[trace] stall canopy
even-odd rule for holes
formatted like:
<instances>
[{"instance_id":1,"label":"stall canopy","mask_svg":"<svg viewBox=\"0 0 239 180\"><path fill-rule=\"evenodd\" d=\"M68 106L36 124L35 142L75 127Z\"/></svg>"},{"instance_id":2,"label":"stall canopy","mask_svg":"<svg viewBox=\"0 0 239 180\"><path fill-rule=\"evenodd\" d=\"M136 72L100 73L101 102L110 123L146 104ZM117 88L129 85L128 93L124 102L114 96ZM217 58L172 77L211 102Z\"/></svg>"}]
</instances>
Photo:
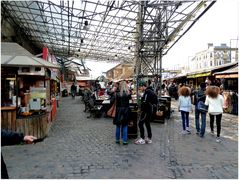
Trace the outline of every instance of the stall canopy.
<instances>
[{"instance_id":1,"label":"stall canopy","mask_svg":"<svg viewBox=\"0 0 239 180\"><path fill-rule=\"evenodd\" d=\"M47 61L40 58L35 57L30 53L22 47L16 43L1 43L1 66L16 67L22 67L20 66L29 67L33 66L36 67L55 68L60 68L60 66ZM11 50L14 49L14 51Z\"/></svg>"},{"instance_id":2,"label":"stall canopy","mask_svg":"<svg viewBox=\"0 0 239 180\"><path fill-rule=\"evenodd\" d=\"M224 71L215 73L214 74L216 78L238 78L238 63L236 66Z\"/></svg>"},{"instance_id":3,"label":"stall canopy","mask_svg":"<svg viewBox=\"0 0 239 180\"><path fill-rule=\"evenodd\" d=\"M215 76L216 72L221 72L228 69L233 67L239 63L237 62L231 62L233 63L229 63L222 65L218 66L205 69L201 69L203 70L193 72L187 73L187 78L195 78L200 77L209 76L213 74L214 74Z\"/></svg>"}]
</instances>

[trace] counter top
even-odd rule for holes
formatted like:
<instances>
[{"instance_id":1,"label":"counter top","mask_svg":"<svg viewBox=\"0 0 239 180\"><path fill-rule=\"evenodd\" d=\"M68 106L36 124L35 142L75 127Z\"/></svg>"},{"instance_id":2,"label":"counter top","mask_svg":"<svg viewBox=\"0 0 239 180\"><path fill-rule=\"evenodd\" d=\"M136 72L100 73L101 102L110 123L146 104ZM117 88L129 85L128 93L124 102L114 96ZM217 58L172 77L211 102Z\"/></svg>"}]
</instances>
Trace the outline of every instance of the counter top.
<instances>
[{"instance_id":1,"label":"counter top","mask_svg":"<svg viewBox=\"0 0 239 180\"><path fill-rule=\"evenodd\" d=\"M16 107L14 106L8 106L4 107L1 107L1 110L16 110Z\"/></svg>"}]
</instances>

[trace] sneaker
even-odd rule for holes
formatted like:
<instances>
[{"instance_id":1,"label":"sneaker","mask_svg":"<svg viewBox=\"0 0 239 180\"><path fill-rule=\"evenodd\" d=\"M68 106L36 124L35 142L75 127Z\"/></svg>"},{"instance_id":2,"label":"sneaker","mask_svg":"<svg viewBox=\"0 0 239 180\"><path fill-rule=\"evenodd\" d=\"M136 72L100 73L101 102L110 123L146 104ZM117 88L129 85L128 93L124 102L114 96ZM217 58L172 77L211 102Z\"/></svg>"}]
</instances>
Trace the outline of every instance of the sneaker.
<instances>
[{"instance_id":1,"label":"sneaker","mask_svg":"<svg viewBox=\"0 0 239 180\"><path fill-rule=\"evenodd\" d=\"M180 133L183 134L187 134L187 132L188 131L184 130Z\"/></svg>"},{"instance_id":2,"label":"sneaker","mask_svg":"<svg viewBox=\"0 0 239 180\"><path fill-rule=\"evenodd\" d=\"M200 135L200 131L197 131L196 134L199 135Z\"/></svg>"},{"instance_id":3,"label":"sneaker","mask_svg":"<svg viewBox=\"0 0 239 180\"><path fill-rule=\"evenodd\" d=\"M191 134L191 132L189 129L187 130L186 131L187 134Z\"/></svg>"},{"instance_id":4,"label":"sneaker","mask_svg":"<svg viewBox=\"0 0 239 180\"><path fill-rule=\"evenodd\" d=\"M134 141L136 142L133 143L138 144L145 144L145 140L141 138L140 138Z\"/></svg>"},{"instance_id":5,"label":"sneaker","mask_svg":"<svg viewBox=\"0 0 239 180\"><path fill-rule=\"evenodd\" d=\"M116 144L120 144L120 140L116 140L116 142L115 140Z\"/></svg>"},{"instance_id":6,"label":"sneaker","mask_svg":"<svg viewBox=\"0 0 239 180\"><path fill-rule=\"evenodd\" d=\"M146 138L145 141L146 144L151 144L152 142L152 140L148 138Z\"/></svg>"},{"instance_id":7,"label":"sneaker","mask_svg":"<svg viewBox=\"0 0 239 180\"><path fill-rule=\"evenodd\" d=\"M204 135L200 134L199 136L202 138L204 138Z\"/></svg>"},{"instance_id":8,"label":"sneaker","mask_svg":"<svg viewBox=\"0 0 239 180\"><path fill-rule=\"evenodd\" d=\"M213 135L214 135L214 131L211 131L210 134Z\"/></svg>"},{"instance_id":9,"label":"sneaker","mask_svg":"<svg viewBox=\"0 0 239 180\"><path fill-rule=\"evenodd\" d=\"M220 137L217 137L216 140L216 142L220 143L221 141Z\"/></svg>"},{"instance_id":10,"label":"sneaker","mask_svg":"<svg viewBox=\"0 0 239 180\"><path fill-rule=\"evenodd\" d=\"M123 142L123 145L128 145L128 142Z\"/></svg>"}]
</instances>

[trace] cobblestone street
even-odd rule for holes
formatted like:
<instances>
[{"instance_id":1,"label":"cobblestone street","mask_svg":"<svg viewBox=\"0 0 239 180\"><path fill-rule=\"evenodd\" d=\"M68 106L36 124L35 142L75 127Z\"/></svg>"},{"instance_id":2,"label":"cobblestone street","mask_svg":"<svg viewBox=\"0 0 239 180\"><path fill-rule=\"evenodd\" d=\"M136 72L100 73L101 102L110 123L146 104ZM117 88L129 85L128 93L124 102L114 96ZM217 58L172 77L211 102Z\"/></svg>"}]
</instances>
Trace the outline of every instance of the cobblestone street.
<instances>
[{"instance_id":1,"label":"cobblestone street","mask_svg":"<svg viewBox=\"0 0 239 180\"><path fill-rule=\"evenodd\" d=\"M45 140L34 145L22 145L3 147L2 151L8 170L9 176L14 179L39 178L70 178L72 179L95 178L99 179L104 178L135 178L147 178L167 179L182 178L195 178L212 179L223 178L238 179L238 116L227 114L223 114L221 136L222 142L217 144L215 136L209 135L209 117L207 117L207 124L205 137L201 138L196 135L194 120L194 114L190 114L190 126L192 134L182 135L181 117L177 109L177 102L172 100L172 109L174 110L171 119L166 120L164 124L160 123L152 123L153 144L137 145L133 144L133 139L130 138L128 146L119 145L115 143L115 127L112 123L112 119L108 118L87 118L88 114L83 112L84 107L78 95L74 101L71 97L62 98L57 113L57 118L51 128L48 136Z\"/></svg>"}]
</instances>

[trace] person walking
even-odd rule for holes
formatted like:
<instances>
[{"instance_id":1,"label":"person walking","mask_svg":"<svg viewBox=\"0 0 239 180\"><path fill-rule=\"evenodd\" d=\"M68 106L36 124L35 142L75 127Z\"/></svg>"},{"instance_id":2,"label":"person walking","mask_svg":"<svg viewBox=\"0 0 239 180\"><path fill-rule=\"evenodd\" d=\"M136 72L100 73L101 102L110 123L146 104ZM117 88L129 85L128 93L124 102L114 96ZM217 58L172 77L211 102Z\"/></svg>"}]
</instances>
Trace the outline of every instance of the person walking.
<instances>
[{"instance_id":1,"label":"person walking","mask_svg":"<svg viewBox=\"0 0 239 180\"><path fill-rule=\"evenodd\" d=\"M1 129L1 146L14 145L21 143L21 142L25 142L31 144L35 142L33 141L37 139L37 138L33 136L29 135L24 136L22 133L20 133L4 130L6 129ZM1 179L9 179L9 178L5 162L3 158L2 153L1 154Z\"/></svg>"},{"instance_id":2,"label":"person walking","mask_svg":"<svg viewBox=\"0 0 239 180\"><path fill-rule=\"evenodd\" d=\"M195 118L196 134L198 135L202 138L204 137L206 126L206 112L202 111L199 110L198 106L198 102L200 101L205 102L206 96L205 92L206 88L206 83L202 82L199 89L193 93L195 109ZM201 114L201 118L200 120L200 116ZM200 122L201 119L201 123ZM201 126L199 125L201 124Z\"/></svg>"},{"instance_id":3,"label":"person walking","mask_svg":"<svg viewBox=\"0 0 239 180\"><path fill-rule=\"evenodd\" d=\"M224 101L223 97L220 93L220 88L216 86L209 86L206 91L206 95L205 105L208 105L208 111L210 118L210 124L211 134L214 134L214 120L216 116L217 133L216 142L220 142L221 141L220 137L221 127L221 122L223 110L223 105Z\"/></svg>"},{"instance_id":4,"label":"person walking","mask_svg":"<svg viewBox=\"0 0 239 180\"><path fill-rule=\"evenodd\" d=\"M189 129L189 112L191 111L193 112L191 101L190 92L191 94L189 87L183 86L179 89L179 95L178 106L178 110L181 112L182 124L183 129L182 134L189 134L192 132Z\"/></svg>"},{"instance_id":5,"label":"person walking","mask_svg":"<svg viewBox=\"0 0 239 180\"><path fill-rule=\"evenodd\" d=\"M140 138L136 139L134 143L137 144L146 144L144 143L151 144L152 142L152 133L151 129L150 122L152 118L153 112L153 107L155 104L156 106L158 101L156 93L153 90L151 86L149 86L147 87L145 82L141 82L139 85L140 88L144 93L141 99L141 114L138 126L140 130ZM147 130L147 134L148 136L145 140L144 129L144 123L145 125Z\"/></svg>"},{"instance_id":6,"label":"person walking","mask_svg":"<svg viewBox=\"0 0 239 180\"><path fill-rule=\"evenodd\" d=\"M115 93L116 108L116 112L115 116L113 120L113 124L116 125L116 129L115 133L116 143L119 144L120 144L120 137L124 138L123 139L123 145L127 145L128 143L128 122L130 110L129 105L129 101L131 98L131 94L125 81L121 81L123 82L120 82L119 88Z\"/></svg>"},{"instance_id":7,"label":"person walking","mask_svg":"<svg viewBox=\"0 0 239 180\"><path fill-rule=\"evenodd\" d=\"M74 81L71 86L71 94L73 99L75 99L76 92L77 90L77 86L76 88Z\"/></svg>"}]
</instances>

